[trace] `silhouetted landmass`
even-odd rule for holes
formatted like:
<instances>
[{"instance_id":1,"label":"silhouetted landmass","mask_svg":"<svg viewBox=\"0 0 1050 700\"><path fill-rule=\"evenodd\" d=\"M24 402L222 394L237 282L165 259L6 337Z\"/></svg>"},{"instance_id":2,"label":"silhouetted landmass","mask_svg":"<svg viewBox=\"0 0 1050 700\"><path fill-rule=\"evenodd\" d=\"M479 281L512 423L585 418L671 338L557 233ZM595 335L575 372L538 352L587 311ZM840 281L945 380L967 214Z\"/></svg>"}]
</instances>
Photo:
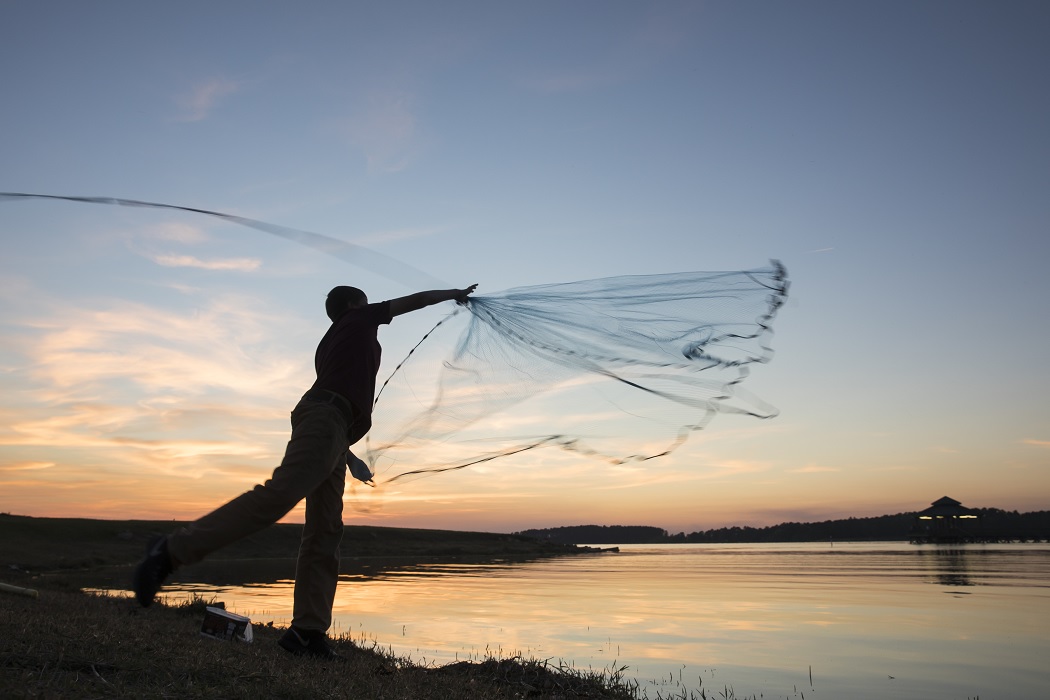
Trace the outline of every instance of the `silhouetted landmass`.
<instances>
[{"instance_id":1,"label":"silhouetted landmass","mask_svg":"<svg viewBox=\"0 0 1050 700\"><path fill-rule=\"evenodd\" d=\"M790 522L766 527L735 526L688 533L672 534L660 528L648 526L607 526L589 525L525 530L515 533L559 544L656 544L679 543L742 543L836 541L886 541L907 540L915 522L916 512L882 516L844 519L809 523ZM1027 541L1050 540L1050 510L1022 513L991 508L978 508L981 530L987 539L1006 541Z\"/></svg>"},{"instance_id":2,"label":"silhouetted landmass","mask_svg":"<svg viewBox=\"0 0 1050 700\"><path fill-rule=\"evenodd\" d=\"M78 569L136 563L141 557L147 541L154 535L169 533L184 523L174 521L106 520L79 518L40 518L0 513L0 566L15 565L19 568L39 570ZM554 542L538 542L533 538L507 534L349 525L344 528L342 551L343 558L396 557L421 561L435 557L450 558L464 556L495 557L540 557L588 551ZM282 559L294 561L300 543L302 525L282 523L270 526L213 554L209 560Z\"/></svg>"}]
</instances>

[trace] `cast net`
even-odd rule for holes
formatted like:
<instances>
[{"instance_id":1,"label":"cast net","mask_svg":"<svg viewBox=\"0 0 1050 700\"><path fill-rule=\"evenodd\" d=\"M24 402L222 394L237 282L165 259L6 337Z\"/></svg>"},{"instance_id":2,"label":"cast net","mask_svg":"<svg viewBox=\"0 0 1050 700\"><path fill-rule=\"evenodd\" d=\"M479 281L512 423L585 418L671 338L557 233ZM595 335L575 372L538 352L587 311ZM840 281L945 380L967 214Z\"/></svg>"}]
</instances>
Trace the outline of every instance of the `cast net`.
<instances>
[{"instance_id":1,"label":"cast net","mask_svg":"<svg viewBox=\"0 0 1050 700\"><path fill-rule=\"evenodd\" d=\"M472 466L542 447L553 447L625 465L667 455L722 412L770 419L777 411L741 388L752 364L769 362L771 325L788 292L787 274L780 263L763 268L731 272L699 272L617 277L514 289L492 295L476 295L428 335L443 335L446 340L424 339L448 354L437 360L411 352L377 393L371 432L355 451L371 466L379 483Z\"/></svg>"}]
</instances>

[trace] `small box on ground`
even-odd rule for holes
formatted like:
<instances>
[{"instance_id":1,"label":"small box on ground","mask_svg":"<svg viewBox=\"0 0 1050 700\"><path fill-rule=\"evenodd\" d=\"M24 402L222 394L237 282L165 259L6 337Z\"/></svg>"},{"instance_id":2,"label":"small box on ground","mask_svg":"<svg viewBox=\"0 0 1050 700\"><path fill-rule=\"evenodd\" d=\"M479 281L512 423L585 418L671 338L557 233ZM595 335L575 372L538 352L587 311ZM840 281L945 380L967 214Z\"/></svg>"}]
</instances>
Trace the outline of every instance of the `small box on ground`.
<instances>
[{"instance_id":1,"label":"small box on ground","mask_svg":"<svg viewBox=\"0 0 1050 700\"><path fill-rule=\"evenodd\" d=\"M236 639L242 641L251 642L253 638L251 623L249 618L229 612L221 608L208 606L200 632L201 636L227 641Z\"/></svg>"}]
</instances>

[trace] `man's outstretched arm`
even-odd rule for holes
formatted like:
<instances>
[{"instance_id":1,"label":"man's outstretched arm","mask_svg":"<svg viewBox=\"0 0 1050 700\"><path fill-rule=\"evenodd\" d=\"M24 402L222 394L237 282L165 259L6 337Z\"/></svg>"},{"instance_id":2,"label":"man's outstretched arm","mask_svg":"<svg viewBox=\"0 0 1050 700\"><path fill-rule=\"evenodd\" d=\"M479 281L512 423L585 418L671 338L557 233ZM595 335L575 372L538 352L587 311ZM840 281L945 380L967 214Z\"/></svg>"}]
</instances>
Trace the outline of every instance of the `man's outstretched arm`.
<instances>
[{"instance_id":1,"label":"man's outstretched arm","mask_svg":"<svg viewBox=\"0 0 1050 700\"><path fill-rule=\"evenodd\" d=\"M434 290L429 290L390 300L390 311L392 316L397 316L445 301L454 300L462 303L476 288L478 284L474 284L464 289Z\"/></svg>"}]
</instances>

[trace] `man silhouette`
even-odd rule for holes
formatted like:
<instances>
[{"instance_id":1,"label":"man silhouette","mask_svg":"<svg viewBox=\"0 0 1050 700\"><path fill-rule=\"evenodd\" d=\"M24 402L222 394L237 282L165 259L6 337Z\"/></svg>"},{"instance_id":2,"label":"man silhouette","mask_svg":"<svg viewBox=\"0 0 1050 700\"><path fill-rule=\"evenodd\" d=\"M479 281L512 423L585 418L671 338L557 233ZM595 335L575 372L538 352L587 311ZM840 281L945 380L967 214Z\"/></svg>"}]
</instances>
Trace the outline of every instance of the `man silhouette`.
<instances>
[{"instance_id":1,"label":"man silhouette","mask_svg":"<svg viewBox=\"0 0 1050 700\"><path fill-rule=\"evenodd\" d=\"M167 536L154 538L134 573L133 588L139 604L149 606L166 578L181 565L195 563L215 551L276 522L305 498L306 515L296 567L292 625L278 642L281 647L297 655L338 658L327 641L339 572L339 548L342 532L342 502L347 464L356 460L348 448L364 436L371 427L371 412L381 355L377 334L379 325L389 324L394 317L451 299L462 304L475 289L476 284L463 289L431 290L374 304L357 288L346 286L333 287L326 298L326 311L332 323L315 351L316 380L291 413L292 433L283 459L270 478L194 522Z\"/></svg>"}]
</instances>

